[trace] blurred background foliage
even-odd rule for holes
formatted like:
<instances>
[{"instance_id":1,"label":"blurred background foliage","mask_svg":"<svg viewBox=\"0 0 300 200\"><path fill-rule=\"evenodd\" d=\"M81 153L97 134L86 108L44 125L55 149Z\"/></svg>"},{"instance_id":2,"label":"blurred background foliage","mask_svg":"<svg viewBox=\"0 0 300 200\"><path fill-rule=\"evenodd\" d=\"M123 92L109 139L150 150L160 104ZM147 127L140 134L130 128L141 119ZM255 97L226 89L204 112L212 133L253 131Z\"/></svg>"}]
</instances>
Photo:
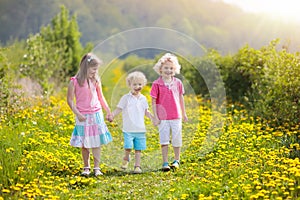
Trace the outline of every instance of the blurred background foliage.
<instances>
[{"instance_id":1,"label":"blurred background foliage","mask_svg":"<svg viewBox=\"0 0 300 200\"><path fill-rule=\"evenodd\" d=\"M39 33L42 26L46 26L51 23L51 19L60 12L61 5L63 5L69 10L71 15L76 15L79 30L82 34L80 40L83 45L90 42L96 43L106 39L112 35L129 29L143 27L162 27L172 29L188 35L204 46L215 49L222 53L234 53L240 48L247 43L255 49L268 44L273 39L280 38L282 39L280 47L286 46L292 51L299 50L300 40L298 36L300 33L299 25L289 22L276 20L263 15L246 13L236 7L224 3L220 0L177 0L173 2L166 0L155 1L149 0L140 1L138 0L100 0L102 1L94 0L48 0L42 2L38 0L1 0L0 5L0 40L2 44L12 43L16 39L25 39L31 34Z\"/></svg>"}]
</instances>

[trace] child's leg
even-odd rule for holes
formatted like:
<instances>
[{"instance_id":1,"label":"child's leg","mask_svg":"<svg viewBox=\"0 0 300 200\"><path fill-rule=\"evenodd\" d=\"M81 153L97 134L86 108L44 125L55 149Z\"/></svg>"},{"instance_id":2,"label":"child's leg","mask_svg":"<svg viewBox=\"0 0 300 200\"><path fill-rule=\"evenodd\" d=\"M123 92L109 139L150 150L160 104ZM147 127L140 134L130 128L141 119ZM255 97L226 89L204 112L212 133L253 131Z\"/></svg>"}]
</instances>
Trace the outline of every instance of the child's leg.
<instances>
[{"instance_id":1,"label":"child's leg","mask_svg":"<svg viewBox=\"0 0 300 200\"><path fill-rule=\"evenodd\" d=\"M139 166L140 168L141 156L141 150L135 150L135 166Z\"/></svg>"},{"instance_id":2,"label":"child's leg","mask_svg":"<svg viewBox=\"0 0 300 200\"><path fill-rule=\"evenodd\" d=\"M96 147L98 148L92 148L92 150L94 161L94 168L99 168L100 160L101 151L101 147Z\"/></svg>"},{"instance_id":3,"label":"child's leg","mask_svg":"<svg viewBox=\"0 0 300 200\"><path fill-rule=\"evenodd\" d=\"M179 120L174 120L170 121L171 125L172 133L172 144L174 152L174 159L178 161L180 160L180 152L182 144L182 123L181 119L177 119Z\"/></svg>"},{"instance_id":4,"label":"child's leg","mask_svg":"<svg viewBox=\"0 0 300 200\"><path fill-rule=\"evenodd\" d=\"M130 158L129 158L131 150L132 149L125 149L124 154L123 160L129 161Z\"/></svg>"},{"instance_id":5,"label":"child's leg","mask_svg":"<svg viewBox=\"0 0 300 200\"><path fill-rule=\"evenodd\" d=\"M129 156L130 158L130 153L133 146L133 137L131 133L123 132L124 142L124 155L123 160L128 161L128 163L130 159Z\"/></svg>"},{"instance_id":6,"label":"child's leg","mask_svg":"<svg viewBox=\"0 0 300 200\"><path fill-rule=\"evenodd\" d=\"M168 146L170 139L170 127L169 120L161 120L161 121L158 127L159 129L160 145L161 143L162 154L163 164L168 163Z\"/></svg>"},{"instance_id":7,"label":"child's leg","mask_svg":"<svg viewBox=\"0 0 300 200\"><path fill-rule=\"evenodd\" d=\"M141 166L140 167L141 157L141 150L135 150L135 164L133 173L137 174L142 173Z\"/></svg>"},{"instance_id":8,"label":"child's leg","mask_svg":"<svg viewBox=\"0 0 300 200\"><path fill-rule=\"evenodd\" d=\"M82 147L82 156L84 164L84 168L90 168L90 154L89 149Z\"/></svg>"},{"instance_id":9,"label":"child's leg","mask_svg":"<svg viewBox=\"0 0 300 200\"><path fill-rule=\"evenodd\" d=\"M124 154L123 160L121 168L124 169L124 170L128 168L129 160L130 160L129 156L130 156L131 149L125 149Z\"/></svg>"},{"instance_id":10,"label":"child's leg","mask_svg":"<svg viewBox=\"0 0 300 200\"><path fill-rule=\"evenodd\" d=\"M178 161L180 160L180 149L182 148L178 147L173 147L174 151L175 157L174 159Z\"/></svg>"},{"instance_id":11,"label":"child's leg","mask_svg":"<svg viewBox=\"0 0 300 200\"><path fill-rule=\"evenodd\" d=\"M161 145L162 152L162 156L163 162L164 163L168 162L168 145Z\"/></svg>"},{"instance_id":12,"label":"child's leg","mask_svg":"<svg viewBox=\"0 0 300 200\"><path fill-rule=\"evenodd\" d=\"M92 150L94 161L94 172L95 176L103 175L101 171L100 170L99 166L100 162L101 148L102 147L95 147L97 148L92 148Z\"/></svg>"}]
</instances>

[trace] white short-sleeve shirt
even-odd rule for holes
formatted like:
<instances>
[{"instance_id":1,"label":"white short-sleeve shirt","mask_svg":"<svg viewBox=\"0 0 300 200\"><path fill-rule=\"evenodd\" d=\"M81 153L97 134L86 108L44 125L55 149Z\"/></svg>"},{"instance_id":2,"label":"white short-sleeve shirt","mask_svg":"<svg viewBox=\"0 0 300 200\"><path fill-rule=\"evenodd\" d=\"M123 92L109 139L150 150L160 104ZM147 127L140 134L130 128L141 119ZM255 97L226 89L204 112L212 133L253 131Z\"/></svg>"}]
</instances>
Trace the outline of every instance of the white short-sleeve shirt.
<instances>
[{"instance_id":1,"label":"white short-sleeve shirt","mask_svg":"<svg viewBox=\"0 0 300 200\"><path fill-rule=\"evenodd\" d=\"M124 95L120 100L117 106L117 107L122 109L123 128L122 129L123 132L146 132L146 130L144 120L145 112L149 107L147 100L145 96L141 94L140 93L138 97L136 97L130 93Z\"/></svg>"}]
</instances>

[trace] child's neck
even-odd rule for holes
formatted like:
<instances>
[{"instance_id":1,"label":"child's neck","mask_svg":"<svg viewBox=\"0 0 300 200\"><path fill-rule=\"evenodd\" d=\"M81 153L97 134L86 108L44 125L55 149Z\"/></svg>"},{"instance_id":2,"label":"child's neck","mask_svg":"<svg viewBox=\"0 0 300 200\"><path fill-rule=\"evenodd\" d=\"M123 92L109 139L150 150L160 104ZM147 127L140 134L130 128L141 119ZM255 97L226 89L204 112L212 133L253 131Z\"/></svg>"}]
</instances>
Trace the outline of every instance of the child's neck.
<instances>
[{"instance_id":1,"label":"child's neck","mask_svg":"<svg viewBox=\"0 0 300 200\"><path fill-rule=\"evenodd\" d=\"M172 77L162 77L162 78L165 83L169 83L172 82Z\"/></svg>"},{"instance_id":2,"label":"child's neck","mask_svg":"<svg viewBox=\"0 0 300 200\"><path fill-rule=\"evenodd\" d=\"M94 84L95 82L96 84L96 79L92 78L88 78L88 82L89 81Z\"/></svg>"},{"instance_id":3,"label":"child's neck","mask_svg":"<svg viewBox=\"0 0 300 200\"><path fill-rule=\"evenodd\" d=\"M138 97L140 94L140 92L132 92L131 90L131 94L136 97Z\"/></svg>"}]
</instances>

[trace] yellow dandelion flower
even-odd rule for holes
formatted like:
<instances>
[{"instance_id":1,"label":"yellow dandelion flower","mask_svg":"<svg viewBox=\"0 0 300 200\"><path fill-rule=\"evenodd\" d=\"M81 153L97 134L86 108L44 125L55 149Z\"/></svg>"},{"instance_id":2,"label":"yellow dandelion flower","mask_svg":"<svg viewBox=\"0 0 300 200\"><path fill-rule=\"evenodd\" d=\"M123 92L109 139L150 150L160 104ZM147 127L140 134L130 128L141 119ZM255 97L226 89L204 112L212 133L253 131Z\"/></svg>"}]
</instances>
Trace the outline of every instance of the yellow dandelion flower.
<instances>
[{"instance_id":1,"label":"yellow dandelion flower","mask_svg":"<svg viewBox=\"0 0 300 200\"><path fill-rule=\"evenodd\" d=\"M68 182L72 185L74 185L76 182L76 180L71 180Z\"/></svg>"},{"instance_id":2,"label":"yellow dandelion flower","mask_svg":"<svg viewBox=\"0 0 300 200\"><path fill-rule=\"evenodd\" d=\"M181 199L185 199L190 195L186 194L182 194L181 197Z\"/></svg>"},{"instance_id":3,"label":"yellow dandelion flower","mask_svg":"<svg viewBox=\"0 0 300 200\"><path fill-rule=\"evenodd\" d=\"M294 186L294 183L293 182L289 182L288 185L290 186Z\"/></svg>"},{"instance_id":4,"label":"yellow dandelion flower","mask_svg":"<svg viewBox=\"0 0 300 200\"><path fill-rule=\"evenodd\" d=\"M279 131L275 131L274 133L273 131L273 136L278 137L284 136L283 135L283 133Z\"/></svg>"},{"instance_id":5,"label":"yellow dandelion flower","mask_svg":"<svg viewBox=\"0 0 300 200\"><path fill-rule=\"evenodd\" d=\"M258 191L259 190L261 189L261 185L260 187L259 185L255 187Z\"/></svg>"},{"instance_id":6,"label":"yellow dandelion flower","mask_svg":"<svg viewBox=\"0 0 300 200\"><path fill-rule=\"evenodd\" d=\"M19 183L17 183L16 186L19 187L24 187L24 185Z\"/></svg>"},{"instance_id":7,"label":"yellow dandelion flower","mask_svg":"<svg viewBox=\"0 0 300 200\"><path fill-rule=\"evenodd\" d=\"M10 147L11 148L7 148L6 151L8 153L15 151L14 150L14 148Z\"/></svg>"},{"instance_id":8,"label":"yellow dandelion flower","mask_svg":"<svg viewBox=\"0 0 300 200\"><path fill-rule=\"evenodd\" d=\"M10 193L10 190L8 189L2 189L2 192L5 193Z\"/></svg>"}]
</instances>

